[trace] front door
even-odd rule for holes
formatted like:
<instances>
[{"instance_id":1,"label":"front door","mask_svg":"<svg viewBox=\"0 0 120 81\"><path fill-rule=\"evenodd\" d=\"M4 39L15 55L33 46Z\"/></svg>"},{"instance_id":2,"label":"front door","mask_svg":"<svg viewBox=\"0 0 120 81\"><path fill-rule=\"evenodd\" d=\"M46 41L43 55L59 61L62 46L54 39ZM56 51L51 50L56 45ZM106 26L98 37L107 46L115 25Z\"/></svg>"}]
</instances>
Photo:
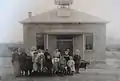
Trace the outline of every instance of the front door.
<instances>
[{"instance_id":1,"label":"front door","mask_svg":"<svg viewBox=\"0 0 120 81\"><path fill-rule=\"evenodd\" d=\"M66 49L70 49L70 53L74 52L73 51L73 38L72 37L70 38L65 37L64 39L64 36L58 39L57 40L57 48L62 52L60 53L64 54L64 52Z\"/></svg>"}]
</instances>

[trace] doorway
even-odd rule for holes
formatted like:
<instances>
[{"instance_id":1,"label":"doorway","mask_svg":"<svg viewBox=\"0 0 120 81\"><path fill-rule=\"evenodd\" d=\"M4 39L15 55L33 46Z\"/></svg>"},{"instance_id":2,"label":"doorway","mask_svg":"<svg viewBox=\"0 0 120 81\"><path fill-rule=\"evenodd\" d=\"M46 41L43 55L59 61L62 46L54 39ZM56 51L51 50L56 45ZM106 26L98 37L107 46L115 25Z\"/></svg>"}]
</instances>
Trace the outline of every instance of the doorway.
<instances>
[{"instance_id":1,"label":"doorway","mask_svg":"<svg viewBox=\"0 0 120 81\"><path fill-rule=\"evenodd\" d=\"M73 36L69 35L61 35L57 36L57 48L60 50L63 55L65 53L63 52L67 49L70 49L70 54L74 53L73 52Z\"/></svg>"}]
</instances>

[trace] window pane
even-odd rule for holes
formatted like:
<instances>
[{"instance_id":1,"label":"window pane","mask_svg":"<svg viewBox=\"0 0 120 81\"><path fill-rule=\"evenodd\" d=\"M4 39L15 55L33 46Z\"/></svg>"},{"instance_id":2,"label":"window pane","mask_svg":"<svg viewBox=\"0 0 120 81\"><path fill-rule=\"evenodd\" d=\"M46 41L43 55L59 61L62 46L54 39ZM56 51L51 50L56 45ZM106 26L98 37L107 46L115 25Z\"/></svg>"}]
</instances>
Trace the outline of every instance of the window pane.
<instances>
[{"instance_id":1,"label":"window pane","mask_svg":"<svg viewBox=\"0 0 120 81\"><path fill-rule=\"evenodd\" d=\"M85 35L86 39L86 47L85 45L86 50L92 50L93 48L93 34L90 33Z\"/></svg>"}]
</instances>

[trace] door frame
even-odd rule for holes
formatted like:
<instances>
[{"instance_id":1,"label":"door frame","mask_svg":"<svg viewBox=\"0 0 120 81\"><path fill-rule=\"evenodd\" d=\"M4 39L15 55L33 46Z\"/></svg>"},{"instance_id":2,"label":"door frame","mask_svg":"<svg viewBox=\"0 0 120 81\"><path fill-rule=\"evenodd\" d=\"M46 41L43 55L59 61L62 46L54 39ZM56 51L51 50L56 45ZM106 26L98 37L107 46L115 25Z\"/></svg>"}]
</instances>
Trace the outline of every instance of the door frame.
<instances>
[{"instance_id":1,"label":"door frame","mask_svg":"<svg viewBox=\"0 0 120 81\"><path fill-rule=\"evenodd\" d=\"M85 59L85 36L84 36L84 33L79 35L74 35L74 38L73 38L73 55L75 52L76 49L79 49L81 54L80 55L81 55L82 59L84 60ZM77 38L76 38L77 37ZM79 43L78 42L79 42ZM78 44L77 44L78 43Z\"/></svg>"}]
</instances>

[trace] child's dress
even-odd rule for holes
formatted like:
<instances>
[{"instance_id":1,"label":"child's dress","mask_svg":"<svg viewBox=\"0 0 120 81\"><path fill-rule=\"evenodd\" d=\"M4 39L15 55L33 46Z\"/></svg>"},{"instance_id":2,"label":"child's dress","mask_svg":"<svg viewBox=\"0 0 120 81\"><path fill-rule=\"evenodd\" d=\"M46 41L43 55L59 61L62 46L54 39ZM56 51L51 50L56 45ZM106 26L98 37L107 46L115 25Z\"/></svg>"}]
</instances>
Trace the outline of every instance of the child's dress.
<instances>
[{"instance_id":1,"label":"child's dress","mask_svg":"<svg viewBox=\"0 0 120 81\"><path fill-rule=\"evenodd\" d=\"M39 67L38 66L39 70L41 70L42 72L43 68L43 64L44 58L44 53L40 52L42 53L38 53L37 60L38 58L38 65Z\"/></svg>"},{"instance_id":2,"label":"child's dress","mask_svg":"<svg viewBox=\"0 0 120 81\"><path fill-rule=\"evenodd\" d=\"M67 64L71 71L74 72L75 72L75 64L74 60L68 60Z\"/></svg>"},{"instance_id":3,"label":"child's dress","mask_svg":"<svg viewBox=\"0 0 120 81\"><path fill-rule=\"evenodd\" d=\"M33 58L33 70L36 71L38 70L37 61L37 56L34 55Z\"/></svg>"},{"instance_id":4,"label":"child's dress","mask_svg":"<svg viewBox=\"0 0 120 81\"><path fill-rule=\"evenodd\" d=\"M58 71L58 68L59 58L53 58L52 61L53 65L53 69L54 71Z\"/></svg>"}]
</instances>

